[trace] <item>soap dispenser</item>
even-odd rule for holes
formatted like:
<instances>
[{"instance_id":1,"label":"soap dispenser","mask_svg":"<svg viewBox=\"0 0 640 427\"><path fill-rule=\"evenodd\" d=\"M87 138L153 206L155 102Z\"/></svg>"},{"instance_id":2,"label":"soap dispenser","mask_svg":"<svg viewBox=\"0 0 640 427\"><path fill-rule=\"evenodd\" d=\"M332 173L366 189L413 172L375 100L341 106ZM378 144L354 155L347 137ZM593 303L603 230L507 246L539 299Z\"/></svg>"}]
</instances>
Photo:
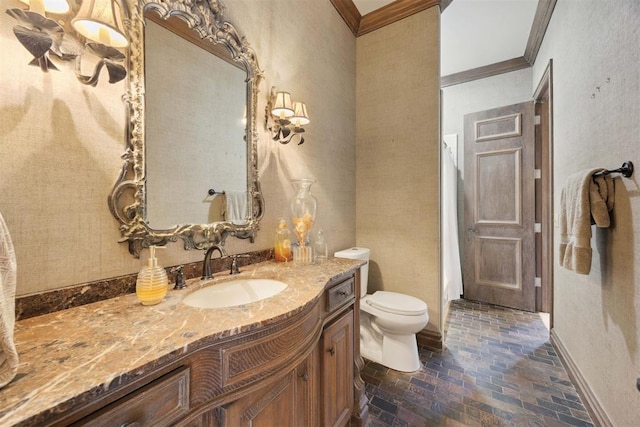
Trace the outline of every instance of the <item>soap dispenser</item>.
<instances>
[{"instance_id":1,"label":"soap dispenser","mask_svg":"<svg viewBox=\"0 0 640 427\"><path fill-rule=\"evenodd\" d=\"M167 293L168 287L168 277L165 269L158 265L157 259L155 256L155 250L159 247L153 246L149 246L150 256L146 265L140 271L137 277L136 286L136 295L143 305L152 305L160 303ZM164 247L159 248L164 250Z\"/></svg>"},{"instance_id":2,"label":"soap dispenser","mask_svg":"<svg viewBox=\"0 0 640 427\"><path fill-rule=\"evenodd\" d=\"M284 218L280 218L278 228L276 234L274 249L274 257L275 261L282 262L286 262L291 261L292 257L291 246L291 233Z\"/></svg>"}]
</instances>

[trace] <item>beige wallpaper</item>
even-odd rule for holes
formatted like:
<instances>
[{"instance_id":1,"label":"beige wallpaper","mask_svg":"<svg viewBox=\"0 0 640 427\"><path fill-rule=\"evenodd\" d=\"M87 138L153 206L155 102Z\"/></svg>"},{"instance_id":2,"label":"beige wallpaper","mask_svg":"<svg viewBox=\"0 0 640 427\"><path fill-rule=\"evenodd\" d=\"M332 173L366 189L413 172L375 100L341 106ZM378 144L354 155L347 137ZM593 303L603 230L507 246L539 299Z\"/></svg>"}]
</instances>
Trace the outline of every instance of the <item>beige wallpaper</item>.
<instances>
[{"instance_id":1,"label":"beige wallpaper","mask_svg":"<svg viewBox=\"0 0 640 427\"><path fill-rule=\"evenodd\" d=\"M383 290L402 292L420 298L428 304L430 321L427 329L441 331L441 298L439 272L439 30L440 16L438 7L434 7L358 38L357 49L357 244L371 249L370 283L368 291Z\"/></svg>"},{"instance_id":2,"label":"beige wallpaper","mask_svg":"<svg viewBox=\"0 0 640 427\"><path fill-rule=\"evenodd\" d=\"M561 189L569 175L587 168L598 167L618 168L624 160L631 160L640 167L640 85L638 37L638 23L640 19L640 3L635 0L618 0L609 2L587 0L583 1L558 1L534 68L533 86L539 81L549 60L553 58L554 148L554 211L558 214ZM640 376L640 181L637 171L631 179L616 178L614 225L611 229L592 230L593 257L590 275L579 275L559 267L556 252L554 274L554 329L615 427L637 425L640 414L640 394L636 388L636 377ZM558 228L554 238L559 241Z\"/></svg>"},{"instance_id":3,"label":"beige wallpaper","mask_svg":"<svg viewBox=\"0 0 640 427\"><path fill-rule=\"evenodd\" d=\"M45 74L38 69L27 65L31 59L12 33L15 21L5 13L0 13L0 148L0 211L6 220L16 249L18 264L17 295L21 296L136 272L145 261L132 258L125 244L117 243L120 237L116 222L108 211L106 200L120 169L125 131L125 110L121 97L126 89L123 83L112 85L103 80L96 88L81 85L76 80L70 64ZM309 176L318 180L313 189L319 204L317 224L326 231L330 252L355 244L355 39L329 1L305 0L256 1L252 0L225 0L228 20L234 23L256 50L265 78L260 87L260 124L270 86L275 85L307 103L312 122L307 128L306 144L284 146L271 141L260 125L260 177L266 201L266 212L256 243L230 238L226 245L230 254L272 247L278 216L288 216L287 200L293 193L290 178ZM197 251L183 251L181 243L174 243L159 255L160 264L167 266L200 260L204 254ZM24 6L17 0L0 0L0 10Z\"/></svg>"}]
</instances>

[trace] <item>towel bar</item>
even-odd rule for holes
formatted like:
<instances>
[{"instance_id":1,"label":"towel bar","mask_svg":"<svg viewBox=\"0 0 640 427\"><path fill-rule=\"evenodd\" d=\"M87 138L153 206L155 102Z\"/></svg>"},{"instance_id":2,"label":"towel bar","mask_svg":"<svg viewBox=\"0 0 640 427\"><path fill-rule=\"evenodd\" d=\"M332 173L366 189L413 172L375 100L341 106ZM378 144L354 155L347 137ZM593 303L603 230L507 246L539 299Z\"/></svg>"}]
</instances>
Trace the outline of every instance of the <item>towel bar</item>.
<instances>
[{"instance_id":1,"label":"towel bar","mask_svg":"<svg viewBox=\"0 0 640 427\"><path fill-rule=\"evenodd\" d=\"M621 167L617 169L613 170L605 170L594 174L594 176L604 175L608 175L614 173L619 173L623 176L627 178L631 177L633 175L634 167L632 162L630 161L625 161Z\"/></svg>"},{"instance_id":2,"label":"towel bar","mask_svg":"<svg viewBox=\"0 0 640 427\"><path fill-rule=\"evenodd\" d=\"M212 196L217 195L215 194L220 194L224 195L226 191L218 192L213 189L209 189L208 192L209 195Z\"/></svg>"}]
</instances>

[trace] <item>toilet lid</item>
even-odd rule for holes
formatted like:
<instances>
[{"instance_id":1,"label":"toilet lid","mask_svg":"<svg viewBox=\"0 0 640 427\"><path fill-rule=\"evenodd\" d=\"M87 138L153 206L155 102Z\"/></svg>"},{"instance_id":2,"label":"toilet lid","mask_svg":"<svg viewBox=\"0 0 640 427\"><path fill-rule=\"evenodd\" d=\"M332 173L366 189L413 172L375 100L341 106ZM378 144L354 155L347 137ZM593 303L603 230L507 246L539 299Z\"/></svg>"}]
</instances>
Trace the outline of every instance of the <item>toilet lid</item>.
<instances>
[{"instance_id":1,"label":"toilet lid","mask_svg":"<svg viewBox=\"0 0 640 427\"><path fill-rule=\"evenodd\" d=\"M384 291L377 291L366 299L366 303L380 310L395 314L406 315L421 315L427 311L427 305L423 301L417 298L407 295L394 292Z\"/></svg>"}]
</instances>

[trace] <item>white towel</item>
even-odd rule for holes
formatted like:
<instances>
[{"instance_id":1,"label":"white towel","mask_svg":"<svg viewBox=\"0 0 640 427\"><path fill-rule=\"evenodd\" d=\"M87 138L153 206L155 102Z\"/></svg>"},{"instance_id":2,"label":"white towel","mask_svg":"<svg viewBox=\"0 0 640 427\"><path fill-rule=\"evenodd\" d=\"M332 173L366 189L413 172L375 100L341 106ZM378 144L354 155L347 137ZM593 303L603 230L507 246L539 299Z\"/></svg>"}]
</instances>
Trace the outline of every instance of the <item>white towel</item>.
<instances>
[{"instance_id":1,"label":"white towel","mask_svg":"<svg viewBox=\"0 0 640 427\"><path fill-rule=\"evenodd\" d=\"M590 274L592 250L590 244L592 234L591 229L592 220L595 225L601 228L610 227L610 219L609 212L613 209L614 197L614 187L613 180L610 175L593 177L593 174L602 171L602 167L596 169L584 170L570 176L562 190L560 208L560 236L559 257L560 265L579 274Z\"/></svg>"},{"instance_id":2,"label":"white towel","mask_svg":"<svg viewBox=\"0 0 640 427\"><path fill-rule=\"evenodd\" d=\"M225 191L226 199L226 220L239 225L246 224L247 220L247 207L248 203L247 198L247 193L243 191Z\"/></svg>"},{"instance_id":3,"label":"white towel","mask_svg":"<svg viewBox=\"0 0 640 427\"><path fill-rule=\"evenodd\" d=\"M10 235L3 218L0 213L0 388L11 382L17 373L18 363L18 356L13 339L14 335L15 319L15 299L16 277L16 262L14 249Z\"/></svg>"}]
</instances>

